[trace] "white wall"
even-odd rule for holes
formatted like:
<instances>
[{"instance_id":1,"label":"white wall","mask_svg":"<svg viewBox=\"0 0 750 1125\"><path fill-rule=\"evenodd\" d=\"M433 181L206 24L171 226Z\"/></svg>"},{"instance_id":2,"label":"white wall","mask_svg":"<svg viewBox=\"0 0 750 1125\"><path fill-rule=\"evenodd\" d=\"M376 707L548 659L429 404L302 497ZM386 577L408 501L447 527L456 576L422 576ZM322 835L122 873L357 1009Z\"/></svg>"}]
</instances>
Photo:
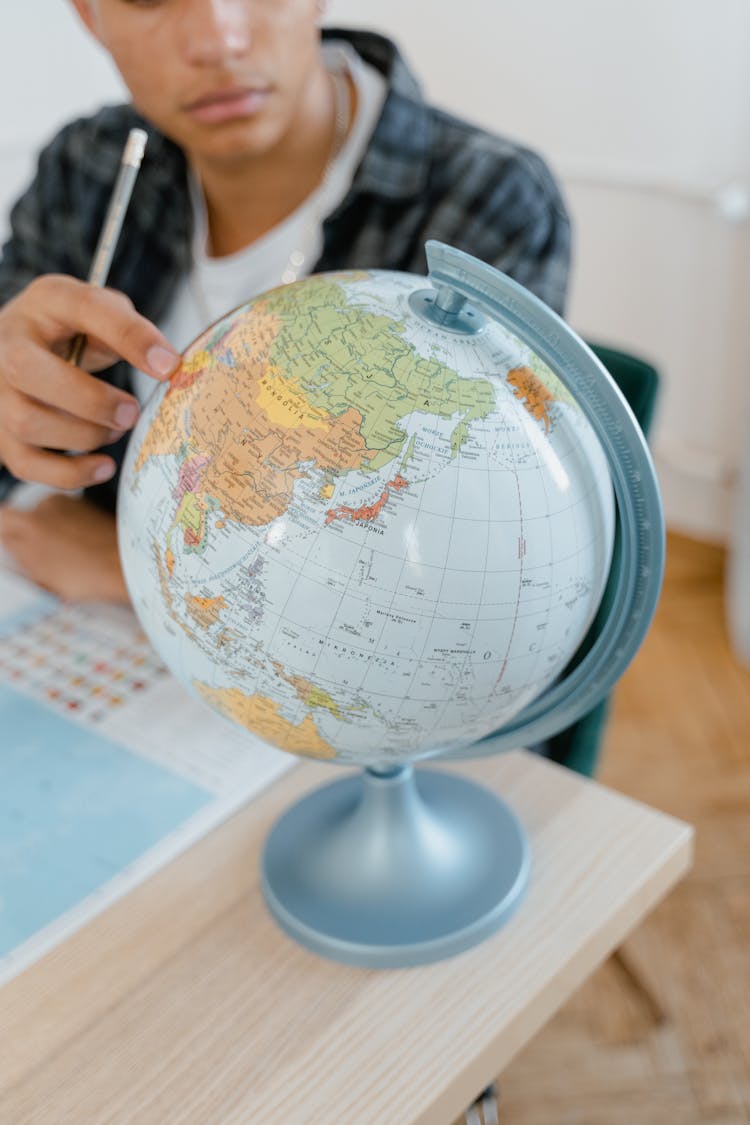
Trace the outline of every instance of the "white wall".
<instances>
[{"instance_id":1,"label":"white wall","mask_svg":"<svg viewBox=\"0 0 750 1125\"><path fill-rule=\"evenodd\" d=\"M396 36L435 100L491 128L526 141L543 152L561 178L576 223L576 258L568 319L589 338L623 346L655 360L663 372L664 389L653 441L670 525L708 538L725 539L730 529L732 488L741 449L750 443L750 322L750 199L750 4L745 0L536 0L331 0L330 21L371 26ZM63 119L120 95L120 83L102 55L78 27L64 0L32 0L28 5L6 3L0 13L0 37L5 46L0 92L6 110L0 122L0 218L30 170L31 152Z\"/></svg>"},{"instance_id":2,"label":"white wall","mask_svg":"<svg viewBox=\"0 0 750 1125\"><path fill-rule=\"evenodd\" d=\"M3 64L0 70L0 104L4 108L0 117L0 234L4 237L7 231L7 213L12 201L32 174L36 149L63 123L108 101L122 101L125 89L107 57L88 36L67 0L29 0L25 3L6 0L0 7L0 41L3 45Z\"/></svg>"},{"instance_id":3,"label":"white wall","mask_svg":"<svg viewBox=\"0 0 750 1125\"><path fill-rule=\"evenodd\" d=\"M663 391L653 441L670 526L720 541L730 533L732 493L741 449L750 445L750 222L750 4L745 0L460 0L411 0L335 0L330 10L334 19L398 31L398 38L433 98L493 129L526 141L544 153L560 177L576 224L576 256L568 318L587 337L637 351L656 362L663 374Z\"/></svg>"}]
</instances>

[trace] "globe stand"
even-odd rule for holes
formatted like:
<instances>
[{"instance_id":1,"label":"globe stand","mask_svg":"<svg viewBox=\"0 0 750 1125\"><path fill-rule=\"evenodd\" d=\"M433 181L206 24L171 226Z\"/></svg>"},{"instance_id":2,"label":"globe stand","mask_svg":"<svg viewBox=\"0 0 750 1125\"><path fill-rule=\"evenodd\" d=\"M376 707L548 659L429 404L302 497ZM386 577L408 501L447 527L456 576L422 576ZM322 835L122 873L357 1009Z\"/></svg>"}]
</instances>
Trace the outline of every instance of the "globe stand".
<instances>
[{"instance_id":1,"label":"globe stand","mask_svg":"<svg viewBox=\"0 0 750 1125\"><path fill-rule=\"evenodd\" d=\"M529 877L530 861L526 834L511 809L486 789L453 774L402 766L386 771L371 769L325 786L302 798L279 819L267 839L262 860L263 893L272 915L288 934L315 953L353 965L376 968L414 966L457 954L479 942L499 928L520 901Z\"/></svg>"}]
</instances>

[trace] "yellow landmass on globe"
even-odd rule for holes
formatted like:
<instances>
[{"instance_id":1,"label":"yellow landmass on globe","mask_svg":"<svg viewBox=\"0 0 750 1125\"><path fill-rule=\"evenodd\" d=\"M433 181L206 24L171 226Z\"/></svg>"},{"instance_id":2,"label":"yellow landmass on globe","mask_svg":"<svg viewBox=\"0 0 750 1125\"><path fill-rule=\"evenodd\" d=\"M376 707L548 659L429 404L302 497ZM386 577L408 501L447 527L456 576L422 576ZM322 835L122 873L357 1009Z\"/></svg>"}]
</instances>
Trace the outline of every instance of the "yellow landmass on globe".
<instances>
[{"instance_id":1,"label":"yellow landmass on globe","mask_svg":"<svg viewBox=\"0 0 750 1125\"><path fill-rule=\"evenodd\" d=\"M256 403L275 427L290 428L303 426L313 429L325 429L329 422L327 414L324 410L312 408L299 388L277 370L270 369L267 373L267 377L261 380L261 385L256 397Z\"/></svg>"},{"instance_id":2,"label":"yellow landmass on globe","mask_svg":"<svg viewBox=\"0 0 750 1125\"><path fill-rule=\"evenodd\" d=\"M203 541L205 527L205 509L199 496L189 491L182 498L174 518L173 525L178 527L182 530L184 542L188 546L197 546Z\"/></svg>"},{"instance_id":3,"label":"yellow landmass on globe","mask_svg":"<svg viewBox=\"0 0 750 1125\"><path fill-rule=\"evenodd\" d=\"M209 705L227 717L274 745L290 753L321 759L334 759L337 753L320 734L312 716L309 712L298 726L283 717L276 702L268 697L258 694L248 695L237 688L213 688L200 681L194 681L193 687Z\"/></svg>"},{"instance_id":4,"label":"yellow landmass on globe","mask_svg":"<svg viewBox=\"0 0 750 1125\"><path fill-rule=\"evenodd\" d=\"M331 695L323 689L317 687L308 681L300 678L299 691L303 693L304 702L312 708L322 708L327 710L335 717L339 719L343 718L337 704Z\"/></svg>"},{"instance_id":5,"label":"yellow landmass on globe","mask_svg":"<svg viewBox=\"0 0 750 1125\"><path fill-rule=\"evenodd\" d=\"M172 388L177 387L184 389L191 385L202 373L211 362L211 352L204 348L195 348L190 351L188 357L184 359L178 371L172 376L171 383Z\"/></svg>"},{"instance_id":6,"label":"yellow landmass on globe","mask_svg":"<svg viewBox=\"0 0 750 1125\"><path fill-rule=\"evenodd\" d=\"M273 667L277 675L292 686L303 703L312 708L323 708L327 710L338 719L343 720L344 718L334 698L326 691L304 677L286 672L282 665L274 660Z\"/></svg>"}]
</instances>

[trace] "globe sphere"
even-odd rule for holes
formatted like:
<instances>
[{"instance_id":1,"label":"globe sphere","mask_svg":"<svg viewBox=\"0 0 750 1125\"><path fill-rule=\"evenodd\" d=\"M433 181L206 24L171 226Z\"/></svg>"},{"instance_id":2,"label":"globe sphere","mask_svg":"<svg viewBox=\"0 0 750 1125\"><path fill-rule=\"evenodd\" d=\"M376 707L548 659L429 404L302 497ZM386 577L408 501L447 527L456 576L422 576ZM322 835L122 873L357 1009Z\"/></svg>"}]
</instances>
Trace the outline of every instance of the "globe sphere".
<instances>
[{"instance_id":1,"label":"globe sphere","mask_svg":"<svg viewBox=\"0 0 750 1125\"><path fill-rule=\"evenodd\" d=\"M117 514L122 561L131 599L153 644L174 675L221 715L288 753L379 768L453 751L500 729L561 675L593 621L605 585L613 546L614 506L607 460L584 413L553 372L523 340L490 319L458 332L419 314L426 279L389 270L320 274L261 295L222 319L194 340L168 385L157 387L134 430L121 480Z\"/></svg>"}]
</instances>

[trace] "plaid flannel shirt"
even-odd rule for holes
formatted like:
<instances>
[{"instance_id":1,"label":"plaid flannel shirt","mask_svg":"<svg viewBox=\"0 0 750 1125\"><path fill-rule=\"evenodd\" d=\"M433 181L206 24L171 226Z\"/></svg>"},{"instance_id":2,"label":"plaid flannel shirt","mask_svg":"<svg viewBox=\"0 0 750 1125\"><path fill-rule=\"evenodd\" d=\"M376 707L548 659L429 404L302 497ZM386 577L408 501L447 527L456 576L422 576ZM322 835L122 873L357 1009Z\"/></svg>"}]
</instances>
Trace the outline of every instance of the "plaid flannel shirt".
<instances>
[{"instance_id":1,"label":"plaid flannel shirt","mask_svg":"<svg viewBox=\"0 0 750 1125\"><path fill-rule=\"evenodd\" d=\"M388 91L379 120L347 196L323 224L323 250L315 271L352 268L380 268L426 273L425 240L434 238L479 257L514 278L561 314L563 308L569 261L570 226L558 187L539 155L425 103L417 83L393 43L371 32L326 28L324 36L347 39L361 56L384 75ZM165 315L179 281L191 265L192 215L187 186L187 167L183 151L141 119L131 105L109 107L65 127L40 154L36 177L11 212L11 233L0 258L0 305L40 275L55 272L86 278L128 131L136 125L148 130L149 140L107 284L128 294L139 311L156 323ZM91 498L109 508L115 507L116 479L90 491ZM119 362L100 376L129 390L129 368ZM0 470L0 497L13 481L6 471ZM107 450L120 462L127 438Z\"/></svg>"}]
</instances>

